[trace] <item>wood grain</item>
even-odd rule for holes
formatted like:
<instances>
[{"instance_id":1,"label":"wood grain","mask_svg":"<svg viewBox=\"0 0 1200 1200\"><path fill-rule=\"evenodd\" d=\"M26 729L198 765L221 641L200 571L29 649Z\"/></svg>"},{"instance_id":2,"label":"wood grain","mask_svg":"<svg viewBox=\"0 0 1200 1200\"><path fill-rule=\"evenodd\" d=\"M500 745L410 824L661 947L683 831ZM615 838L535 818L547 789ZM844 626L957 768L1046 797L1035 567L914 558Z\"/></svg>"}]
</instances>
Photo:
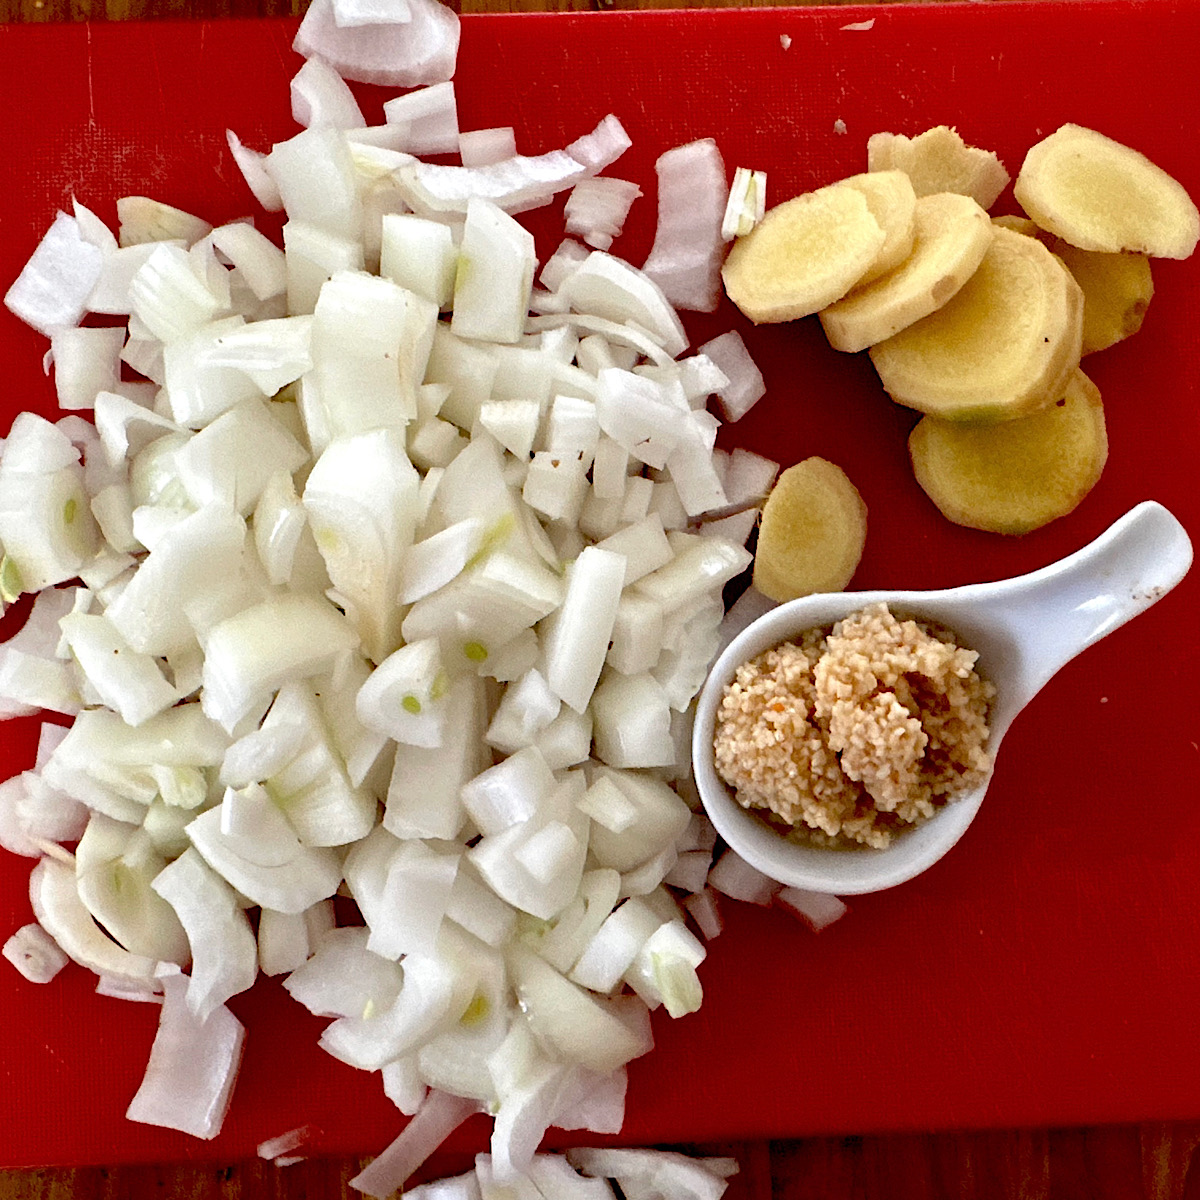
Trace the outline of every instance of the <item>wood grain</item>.
<instances>
[{"instance_id":1,"label":"wood grain","mask_svg":"<svg viewBox=\"0 0 1200 1200\"><path fill-rule=\"evenodd\" d=\"M1029 1131L945 1132L905 1136L822 1138L722 1148L738 1156L748 1177L746 1194L760 1200L960 1200L1200 1200L1200 1168L1192 1170L1200 1143L1200 1123ZM218 1200L329 1200L362 1195L347 1185L367 1159L343 1158L305 1161L282 1169L260 1161L201 1166L180 1164L64 1169L0 1170L0 1200ZM0 23L285 17L301 15L307 0L0 0ZM612 8L729 7L731 0L454 0L451 6L462 12L561 11ZM732 0L743 5L765 4L768 0ZM802 4L823 0L790 0Z\"/></svg>"}]
</instances>

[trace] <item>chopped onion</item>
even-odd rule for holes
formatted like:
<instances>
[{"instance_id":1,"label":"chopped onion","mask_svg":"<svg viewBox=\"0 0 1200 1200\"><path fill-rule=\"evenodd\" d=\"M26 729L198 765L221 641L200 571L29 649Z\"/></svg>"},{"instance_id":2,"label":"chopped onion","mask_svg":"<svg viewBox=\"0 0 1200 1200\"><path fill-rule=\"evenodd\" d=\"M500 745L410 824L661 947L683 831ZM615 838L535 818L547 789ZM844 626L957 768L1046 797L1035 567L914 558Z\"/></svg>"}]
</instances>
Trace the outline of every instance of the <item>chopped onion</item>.
<instances>
[{"instance_id":1,"label":"chopped onion","mask_svg":"<svg viewBox=\"0 0 1200 1200\"><path fill-rule=\"evenodd\" d=\"M288 1165L302 1160L293 1156L293 1152L302 1147L319 1133L315 1126L306 1124L260 1142L256 1148L257 1156L281 1166Z\"/></svg>"},{"instance_id":2,"label":"chopped onion","mask_svg":"<svg viewBox=\"0 0 1200 1200\"><path fill-rule=\"evenodd\" d=\"M49 983L69 961L68 957L40 924L31 923L22 927L9 937L3 947L3 956L29 981L41 984Z\"/></svg>"},{"instance_id":3,"label":"chopped onion","mask_svg":"<svg viewBox=\"0 0 1200 1200\"><path fill-rule=\"evenodd\" d=\"M458 149L462 165L466 167L478 167L497 163L516 156L516 141L513 126L459 132Z\"/></svg>"},{"instance_id":4,"label":"chopped onion","mask_svg":"<svg viewBox=\"0 0 1200 1200\"><path fill-rule=\"evenodd\" d=\"M412 20L411 9L407 0L334 0L333 11L335 22L340 27L353 27L365 25L403 24Z\"/></svg>"},{"instance_id":5,"label":"chopped onion","mask_svg":"<svg viewBox=\"0 0 1200 1200\"><path fill-rule=\"evenodd\" d=\"M197 1017L187 1003L188 982L184 976L172 971L160 977L164 995L160 1021L143 1080L126 1113L129 1120L176 1129L203 1139L213 1139L221 1130L240 1062L245 1029L224 1005L214 1009L205 1020Z\"/></svg>"},{"instance_id":6,"label":"chopped onion","mask_svg":"<svg viewBox=\"0 0 1200 1200\"><path fill-rule=\"evenodd\" d=\"M5 305L19 318L49 337L57 327L77 325L86 311L88 298L100 278L104 257L102 249L83 238L77 218L59 212L54 222L5 296Z\"/></svg>"},{"instance_id":7,"label":"chopped onion","mask_svg":"<svg viewBox=\"0 0 1200 1200\"><path fill-rule=\"evenodd\" d=\"M370 1196L383 1200L402 1187L405 1182L452 1132L478 1110L477 1103L437 1091L430 1091L416 1114L397 1138L361 1172L350 1180L350 1185Z\"/></svg>"},{"instance_id":8,"label":"chopped onion","mask_svg":"<svg viewBox=\"0 0 1200 1200\"><path fill-rule=\"evenodd\" d=\"M567 232L581 237L584 242L595 249L608 250L614 238L620 234L633 201L643 194L637 185L628 181L607 177L597 176L582 180L573 188L567 200L565 210Z\"/></svg>"},{"instance_id":9,"label":"chopped onion","mask_svg":"<svg viewBox=\"0 0 1200 1200\"><path fill-rule=\"evenodd\" d=\"M453 82L446 81L413 91L384 103L383 110L386 122L397 130L398 140L395 149L414 155L452 153L459 148L459 130L456 99Z\"/></svg>"},{"instance_id":10,"label":"chopped onion","mask_svg":"<svg viewBox=\"0 0 1200 1200\"><path fill-rule=\"evenodd\" d=\"M64 409L92 409L98 392L114 390L118 386L119 356L125 340L125 330L118 328L65 327L52 331L51 344L54 361L56 390L60 407Z\"/></svg>"},{"instance_id":11,"label":"chopped onion","mask_svg":"<svg viewBox=\"0 0 1200 1200\"><path fill-rule=\"evenodd\" d=\"M766 172L737 167L735 171L721 227L721 238L727 242L749 233L765 214Z\"/></svg>"},{"instance_id":12,"label":"chopped onion","mask_svg":"<svg viewBox=\"0 0 1200 1200\"><path fill-rule=\"evenodd\" d=\"M30 881L31 904L38 922L70 958L98 974L145 982L153 978L155 965L153 960L128 952L103 933L83 904L77 889L73 866L44 857L34 869Z\"/></svg>"},{"instance_id":13,"label":"chopped onion","mask_svg":"<svg viewBox=\"0 0 1200 1200\"><path fill-rule=\"evenodd\" d=\"M228 1101L243 1034L224 1002L271 973L327 1025L320 1045L341 1061L374 1073L411 1124L355 1185L390 1192L469 1113L493 1113L492 1153L452 1186L471 1200L495 1200L497 1189L600 1200L608 1186L535 1151L550 1125L616 1134L623 1121L628 1061L651 1048L650 1008L681 1016L699 1007L704 946L683 923L687 912L708 938L720 930L713 886L761 900L762 885L726 859L709 871L716 833L693 815L686 776L688 709L723 636L721 589L750 562L742 543L778 467L759 456L716 451L712 395L734 414L755 400L753 374L724 340L691 357L676 306L648 271L566 238L535 280L534 238L514 216L568 189L567 229L607 249L639 187L597 175L631 144L614 115L562 150L518 156L512 129L459 131L453 85L459 18L434 0L314 0L295 40L308 59L291 86L300 132L258 155L229 134L230 149L259 200L286 213L281 250L246 220L218 226L145 195L119 201L119 239L84 207L58 221L12 295L37 317L50 277L70 311L46 324L62 407L93 408L94 419L18 417L0 460L0 598L38 592L27 626L0 650L0 717L49 706L75 716L69 733L45 735L37 767L0 786L0 842L39 861L30 880L37 927L100 976L104 994L164 1001L158 1040L130 1117L213 1137ZM707 171L703 214L663 223L656 252L672 288L708 279L719 156L708 142L664 156L662 195ZM368 127L345 79L419 89L386 101L387 126ZM710 1193L719 1174L659 1163L653 1178ZM333 929L335 893L355 900L366 926ZM125 329L79 327L82 306L129 317ZM422 162L415 155L459 150L462 167ZM190 974L154 974L160 959L190 963ZM122 382L121 363L146 377Z\"/></svg>"},{"instance_id":14,"label":"chopped onion","mask_svg":"<svg viewBox=\"0 0 1200 1200\"><path fill-rule=\"evenodd\" d=\"M700 347L698 353L707 355L728 378L726 386L718 390L723 416L730 422L740 420L765 393L766 389L761 373L752 360L741 336L735 329L718 336Z\"/></svg>"},{"instance_id":15,"label":"chopped onion","mask_svg":"<svg viewBox=\"0 0 1200 1200\"><path fill-rule=\"evenodd\" d=\"M776 903L791 912L817 932L839 919L848 911L847 905L836 896L817 893L794 887L783 887L774 897Z\"/></svg>"},{"instance_id":16,"label":"chopped onion","mask_svg":"<svg viewBox=\"0 0 1200 1200\"><path fill-rule=\"evenodd\" d=\"M735 899L754 904L763 905L769 904L782 886L763 874L742 859L732 849L727 849L717 863L710 874L709 883L716 890Z\"/></svg>"},{"instance_id":17,"label":"chopped onion","mask_svg":"<svg viewBox=\"0 0 1200 1200\"><path fill-rule=\"evenodd\" d=\"M118 198L119 246L126 247L136 244L179 240L189 247L206 236L211 230L209 223L194 215L149 197L135 195Z\"/></svg>"},{"instance_id":18,"label":"chopped onion","mask_svg":"<svg viewBox=\"0 0 1200 1200\"><path fill-rule=\"evenodd\" d=\"M609 113L601 120L593 131L580 137L566 147L566 151L573 158L584 165L589 174L597 174L617 160L633 144L617 117Z\"/></svg>"},{"instance_id":19,"label":"chopped onion","mask_svg":"<svg viewBox=\"0 0 1200 1200\"><path fill-rule=\"evenodd\" d=\"M356 100L345 81L333 68L319 58L309 57L291 81L292 116L301 126L326 125L345 130L364 127L366 122Z\"/></svg>"},{"instance_id":20,"label":"chopped onion","mask_svg":"<svg viewBox=\"0 0 1200 1200\"><path fill-rule=\"evenodd\" d=\"M252 986L257 972L255 941L249 922L232 888L210 869L195 850L187 850L161 871L152 884L154 891L174 909L187 935L192 957L191 975L186 981L187 1007L203 1022L228 999Z\"/></svg>"},{"instance_id":21,"label":"chopped onion","mask_svg":"<svg viewBox=\"0 0 1200 1200\"><path fill-rule=\"evenodd\" d=\"M714 140L706 138L665 152L656 163L659 187L658 223L654 243L642 270L659 285L677 307L708 312L715 311L721 292L720 267L725 253L721 233L728 191L723 160Z\"/></svg>"},{"instance_id":22,"label":"chopped onion","mask_svg":"<svg viewBox=\"0 0 1200 1200\"><path fill-rule=\"evenodd\" d=\"M412 87L449 80L454 72L459 40L459 19L456 13L436 0L406 0L410 20L338 25L333 0L313 0L295 36L292 49L306 57L319 57L330 64L344 79L395 87Z\"/></svg>"},{"instance_id":23,"label":"chopped onion","mask_svg":"<svg viewBox=\"0 0 1200 1200\"><path fill-rule=\"evenodd\" d=\"M724 925L720 910L716 892L709 887L683 898L682 904L706 940L712 940L722 932Z\"/></svg>"},{"instance_id":24,"label":"chopped onion","mask_svg":"<svg viewBox=\"0 0 1200 1200\"><path fill-rule=\"evenodd\" d=\"M265 165L266 155L245 147L233 131L227 129L226 136L229 150L247 185L260 204L268 211L281 211L283 207L283 200L278 187Z\"/></svg>"}]
</instances>

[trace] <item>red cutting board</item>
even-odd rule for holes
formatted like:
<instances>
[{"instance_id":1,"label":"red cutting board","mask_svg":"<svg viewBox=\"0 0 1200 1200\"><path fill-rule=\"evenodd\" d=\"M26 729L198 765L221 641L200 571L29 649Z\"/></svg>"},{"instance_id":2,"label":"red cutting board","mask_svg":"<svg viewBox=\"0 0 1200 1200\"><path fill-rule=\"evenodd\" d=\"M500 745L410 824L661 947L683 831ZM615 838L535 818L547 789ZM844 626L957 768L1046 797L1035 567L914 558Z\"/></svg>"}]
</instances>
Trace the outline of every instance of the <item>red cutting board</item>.
<instances>
[{"instance_id":1,"label":"red cutting board","mask_svg":"<svg viewBox=\"0 0 1200 1200\"><path fill-rule=\"evenodd\" d=\"M632 1066L625 1140L633 1143L893 1130L1200 1118L1200 701L1200 580L1195 572L1172 596L1069 667L1044 692L1009 735L989 799L961 846L921 878L887 893L853 900L850 915L817 937L779 912L726 904L727 925L701 971L706 993L702 1012L677 1023L656 1015L657 1051ZM555 148L616 112L636 145L609 173L636 180L646 193L614 251L640 263L653 233L654 157L680 141L715 136L728 165L766 169L772 202L864 168L867 135L951 123L1017 170L1026 147L1067 120L1093 126L1148 153L1200 197L1199 8L1193 3L1113 2L498 16L464 18L457 91L463 128L513 124L526 152ZM789 462L816 453L842 464L869 504L870 534L858 586L934 587L1002 577L1047 563L1087 542L1138 500L1157 498L1200 534L1200 388L1197 383L1200 261L1158 265L1155 298L1140 335L1088 362L1106 400L1112 454L1103 481L1072 516L1019 541L949 526L910 480L903 438L913 419L883 397L866 359L833 353L813 321L755 331L729 309L688 323L698 342L731 325L742 329L767 378L770 396L722 438ZM284 22L0 28L0 282L13 278L54 214L73 194L111 220L118 194L145 192L219 222L254 209L224 148L227 126L258 148L292 134L286 82L299 65ZM320 1127L317 1150L374 1153L402 1124L373 1080L327 1058L315 1047L319 1026L270 981L232 1003L249 1028L243 1075L222 1137L210 1144L123 1121L155 1030L155 1008L93 996L89 976L74 968L41 989L0 968L0 1163L77 1163L247 1156L260 1140L307 1122ZM0 312L5 407L49 409L41 338ZM29 919L25 861L0 861L0 937ZM8 725L0 752L13 770L29 764L29 730ZM536 215L547 253L560 226L561 204ZM487 1127L479 1119L459 1147L480 1146ZM380 93L363 91L371 119L379 120Z\"/></svg>"}]
</instances>

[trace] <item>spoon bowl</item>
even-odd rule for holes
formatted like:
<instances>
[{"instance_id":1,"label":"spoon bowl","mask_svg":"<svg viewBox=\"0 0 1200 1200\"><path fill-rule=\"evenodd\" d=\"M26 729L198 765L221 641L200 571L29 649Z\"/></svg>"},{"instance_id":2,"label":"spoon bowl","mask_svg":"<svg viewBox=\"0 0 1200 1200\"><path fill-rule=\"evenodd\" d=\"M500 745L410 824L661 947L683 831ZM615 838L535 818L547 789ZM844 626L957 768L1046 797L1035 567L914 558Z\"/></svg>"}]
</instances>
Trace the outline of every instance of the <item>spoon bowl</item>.
<instances>
[{"instance_id":1,"label":"spoon bowl","mask_svg":"<svg viewBox=\"0 0 1200 1200\"><path fill-rule=\"evenodd\" d=\"M985 797L988 780L943 807L934 817L894 838L887 848L824 849L791 842L739 803L716 771L713 744L717 713L725 688L741 664L809 629L832 624L872 603L886 602L896 616L932 621L953 631L959 644L979 653L978 670L997 688L990 712L988 749L994 764L999 745L1016 717L1060 668L1087 648L1157 602L1183 578L1192 562L1192 545L1181 523L1161 504L1145 502L1130 510L1090 545L1049 566L1019 577L939 591L877 591L811 595L774 607L740 632L717 659L699 696L693 735L693 766L700 797L719 834L733 850L758 870L785 885L842 896L884 890L913 878L942 858L965 833Z\"/></svg>"}]
</instances>

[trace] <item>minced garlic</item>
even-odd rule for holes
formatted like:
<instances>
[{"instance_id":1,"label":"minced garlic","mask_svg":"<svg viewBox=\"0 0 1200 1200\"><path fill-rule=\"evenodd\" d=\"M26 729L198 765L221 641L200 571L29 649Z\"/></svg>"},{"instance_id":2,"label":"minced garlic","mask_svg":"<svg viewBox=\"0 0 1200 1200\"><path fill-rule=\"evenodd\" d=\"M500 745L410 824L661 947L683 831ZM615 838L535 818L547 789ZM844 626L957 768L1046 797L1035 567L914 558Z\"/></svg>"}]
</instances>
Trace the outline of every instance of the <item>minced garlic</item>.
<instances>
[{"instance_id":1,"label":"minced garlic","mask_svg":"<svg viewBox=\"0 0 1200 1200\"><path fill-rule=\"evenodd\" d=\"M913 620L899 620L881 602L855 613L831 627L815 629L742 665L726 689L718 714L714 745L717 770L745 808L761 809L793 829L794 837L817 845L886 847L894 834L932 816L941 805L984 782L989 766L987 713L995 689L975 671L976 652L958 647L949 633Z\"/></svg>"}]
</instances>

